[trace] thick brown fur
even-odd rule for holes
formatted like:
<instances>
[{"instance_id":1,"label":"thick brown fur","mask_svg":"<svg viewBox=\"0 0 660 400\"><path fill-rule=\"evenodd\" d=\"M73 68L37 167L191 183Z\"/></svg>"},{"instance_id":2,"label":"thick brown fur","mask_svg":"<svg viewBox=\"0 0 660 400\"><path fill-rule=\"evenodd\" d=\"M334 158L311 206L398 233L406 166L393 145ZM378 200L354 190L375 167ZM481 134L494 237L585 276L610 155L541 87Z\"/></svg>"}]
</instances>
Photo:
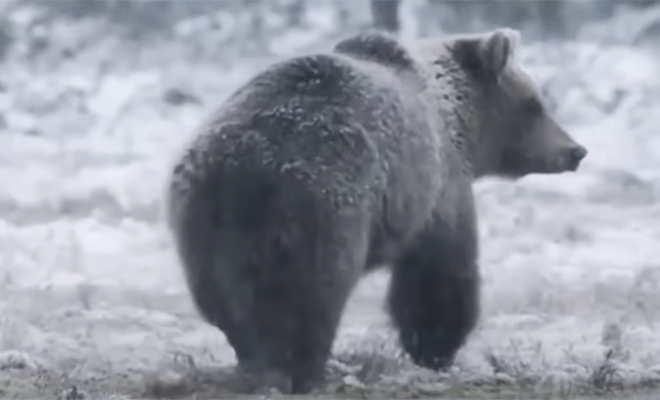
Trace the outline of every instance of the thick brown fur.
<instances>
[{"instance_id":1,"label":"thick brown fur","mask_svg":"<svg viewBox=\"0 0 660 400\"><path fill-rule=\"evenodd\" d=\"M530 78L515 65L516 32L505 29L479 35L428 40L407 46L382 33L365 33L345 39L331 53L297 57L268 67L232 95L208 121L174 167L167 198L169 222L192 295L203 318L223 331L236 353L238 364L253 392L272 385L287 393L305 393L320 384L347 297L365 272L382 264L393 266L387 303L402 346L416 364L437 370L449 366L479 317L479 281L476 219L471 183L479 177L496 175L514 178L533 173L555 173L575 169L586 153L548 116Z\"/></svg>"}]
</instances>

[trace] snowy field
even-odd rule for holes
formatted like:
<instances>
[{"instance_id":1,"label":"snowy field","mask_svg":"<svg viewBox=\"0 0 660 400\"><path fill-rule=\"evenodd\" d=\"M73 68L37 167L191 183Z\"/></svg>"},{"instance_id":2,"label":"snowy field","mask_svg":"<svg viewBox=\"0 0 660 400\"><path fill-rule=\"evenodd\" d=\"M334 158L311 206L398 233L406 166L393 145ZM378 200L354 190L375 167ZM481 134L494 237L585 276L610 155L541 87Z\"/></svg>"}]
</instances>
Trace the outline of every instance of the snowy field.
<instances>
[{"instance_id":1,"label":"snowy field","mask_svg":"<svg viewBox=\"0 0 660 400\"><path fill-rule=\"evenodd\" d=\"M212 108L266 62L258 59L223 65L186 61L185 46L155 46L138 54L108 39L74 60L55 64L22 61L19 51L0 67L0 108L5 120L0 136L0 398L137 398L142 397L233 398L229 376L235 358L221 333L201 321L191 304L160 213L164 180L175 155ZM483 318L449 374L437 374L416 368L400 354L382 306L388 274L380 272L366 278L352 299L336 343L335 356L329 366L330 384L318 397L400 398L449 396L472 397L566 397L634 391L641 393L660 387L660 117L660 41L633 48L623 32L642 23L641 16L620 16L617 20L583 33L583 40L563 44L524 46L522 60L539 82L543 83L560 120L590 152L578 172L552 176L530 176L515 183L490 180L476 183L481 233L481 265L484 279ZM164 98L167 88L180 88L196 95L198 101L176 102L172 91ZM85 36L88 28L82 24L74 34L57 31L58 37ZM607 32L609 46L591 39ZM283 48L293 37L280 37ZM314 34L305 33L312 46Z\"/></svg>"}]
</instances>

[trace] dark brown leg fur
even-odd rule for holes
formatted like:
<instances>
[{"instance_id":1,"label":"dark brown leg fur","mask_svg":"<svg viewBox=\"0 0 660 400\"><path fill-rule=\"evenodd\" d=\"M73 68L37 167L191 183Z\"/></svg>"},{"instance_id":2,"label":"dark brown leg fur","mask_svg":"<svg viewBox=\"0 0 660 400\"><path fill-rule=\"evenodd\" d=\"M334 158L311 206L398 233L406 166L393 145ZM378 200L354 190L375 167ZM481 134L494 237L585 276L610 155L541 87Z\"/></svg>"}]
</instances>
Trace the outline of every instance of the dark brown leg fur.
<instances>
[{"instance_id":1,"label":"dark brown leg fur","mask_svg":"<svg viewBox=\"0 0 660 400\"><path fill-rule=\"evenodd\" d=\"M479 311L479 277L477 265L476 233L471 224L459 225L459 230L449 228L439 217L416 238L409 249L395 262L388 297L388 305L394 324L398 328L401 345L417 365L436 370L444 369L450 366L456 354L475 325Z\"/></svg>"}]
</instances>

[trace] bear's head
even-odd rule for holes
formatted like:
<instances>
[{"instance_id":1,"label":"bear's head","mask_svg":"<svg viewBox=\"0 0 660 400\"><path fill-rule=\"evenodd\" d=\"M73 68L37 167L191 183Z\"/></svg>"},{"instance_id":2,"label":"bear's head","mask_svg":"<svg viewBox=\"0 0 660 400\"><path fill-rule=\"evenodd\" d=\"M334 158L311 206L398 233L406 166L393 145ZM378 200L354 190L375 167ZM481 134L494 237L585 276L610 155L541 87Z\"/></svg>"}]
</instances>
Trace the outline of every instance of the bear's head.
<instances>
[{"instance_id":1,"label":"bear's head","mask_svg":"<svg viewBox=\"0 0 660 400\"><path fill-rule=\"evenodd\" d=\"M515 30L503 28L491 32L420 41L417 46L425 65L429 66L433 81L437 81L436 90L441 92L440 100L458 112L455 124L456 140L463 148L476 176L498 176L516 178L533 173L557 173L576 170L587 153L586 149L574 141L564 129L550 116L537 87L528 74L519 67L514 56L521 36Z\"/></svg>"}]
</instances>

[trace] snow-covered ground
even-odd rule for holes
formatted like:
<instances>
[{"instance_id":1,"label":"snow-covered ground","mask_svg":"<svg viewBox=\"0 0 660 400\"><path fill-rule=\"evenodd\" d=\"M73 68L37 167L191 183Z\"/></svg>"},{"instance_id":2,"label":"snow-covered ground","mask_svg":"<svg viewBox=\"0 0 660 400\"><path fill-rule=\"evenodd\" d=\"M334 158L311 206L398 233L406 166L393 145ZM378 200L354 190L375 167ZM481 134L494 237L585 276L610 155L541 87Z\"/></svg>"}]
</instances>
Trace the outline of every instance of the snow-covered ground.
<instances>
[{"instance_id":1,"label":"snow-covered ground","mask_svg":"<svg viewBox=\"0 0 660 400\"><path fill-rule=\"evenodd\" d=\"M67 399L151 396L231 398L228 376L235 359L222 334L201 321L192 306L160 214L164 180L176 153L210 110L265 62L261 59L225 66L190 61L173 50L155 48L141 54L138 66L102 72L109 60L125 57L108 44L67 63L36 65L10 59L2 68L0 106L6 127L0 134L0 397L28 398L62 396ZM590 151L579 172L553 176L532 176L517 182L486 181L476 184L480 218L484 288L482 321L449 374L436 374L416 368L400 355L381 306L388 275L382 271L366 278L353 297L338 336L327 392L340 396L435 396L445 392L463 396L508 396L537 393L566 396L624 390L645 390L660 386L660 122L660 56L648 48L633 48L624 41L609 46L590 41L524 47L525 66L545 85L562 123ZM173 86L197 95L199 101L176 105L163 100L163 92ZM613 28L614 22L589 32L590 37ZM287 45L295 33L281 39Z\"/></svg>"}]
</instances>

